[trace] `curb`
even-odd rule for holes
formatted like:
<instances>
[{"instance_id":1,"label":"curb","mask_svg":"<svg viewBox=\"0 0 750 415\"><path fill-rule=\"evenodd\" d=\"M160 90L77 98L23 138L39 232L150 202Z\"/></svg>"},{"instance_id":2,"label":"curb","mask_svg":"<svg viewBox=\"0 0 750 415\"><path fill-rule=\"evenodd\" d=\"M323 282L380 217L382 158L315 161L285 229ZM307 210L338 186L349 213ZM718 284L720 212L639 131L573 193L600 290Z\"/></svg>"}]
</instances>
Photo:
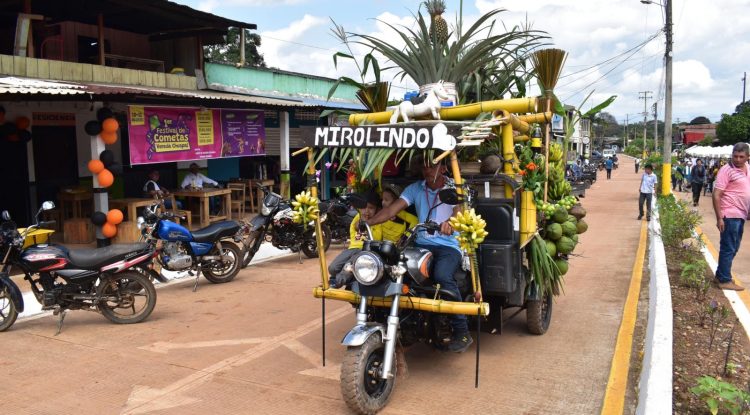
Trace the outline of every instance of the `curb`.
<instances>
[{"instance_id":1,"label":"curb","mask_svg":"<svg viewBox=\"0 0 750 415\"><path fill-rule=\"evenodd\" d=\"M660 234L661 230L657 206L655 197L652 203L653 219L649 227L650 242L649 247L649 267L650 271L649 292L649 307L648 320L641 374L639 382L639 393L636 414L640 415L649 414L665 414L672 413L673 363L672 349L673 339L673 317L671 295L666 259L663 243Z\"/></svg>"}]
</instances>

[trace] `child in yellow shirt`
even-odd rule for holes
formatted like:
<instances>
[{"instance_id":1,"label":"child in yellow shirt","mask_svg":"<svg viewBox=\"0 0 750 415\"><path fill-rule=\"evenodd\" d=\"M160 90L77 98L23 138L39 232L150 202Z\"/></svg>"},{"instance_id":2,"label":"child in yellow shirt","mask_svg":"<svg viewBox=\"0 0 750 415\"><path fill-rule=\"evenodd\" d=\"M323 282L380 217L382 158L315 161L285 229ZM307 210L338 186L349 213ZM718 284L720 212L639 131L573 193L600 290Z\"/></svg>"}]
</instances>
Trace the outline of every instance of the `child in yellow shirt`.
<instances>
[{"instance_id":1,"label":"child in yellow shirt","mask_svg":"<svg viewBox=\"0 0 750 415\"><path fill-rule=\"evenodd\" d=\"M388 240L397 244L406 231L413 228L418 222L417 216L402 210L394 217L380 225L382 228L383 240ZM382 200L382 207L386 208L396 201L400 197L401 189L395 185L391 185L383 189Z\"/></svg>"}]
</instances>

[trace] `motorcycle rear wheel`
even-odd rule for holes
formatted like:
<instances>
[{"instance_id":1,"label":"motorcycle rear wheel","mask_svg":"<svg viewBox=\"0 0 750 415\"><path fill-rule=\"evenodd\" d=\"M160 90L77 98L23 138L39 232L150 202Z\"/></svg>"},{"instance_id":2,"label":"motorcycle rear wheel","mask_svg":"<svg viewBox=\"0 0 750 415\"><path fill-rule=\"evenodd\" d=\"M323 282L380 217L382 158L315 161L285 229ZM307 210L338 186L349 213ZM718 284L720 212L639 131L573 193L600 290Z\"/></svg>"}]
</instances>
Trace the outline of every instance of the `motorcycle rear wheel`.
<instances>
[{"instance_id":1,"label":"motorcycle rear wheel","mask_svg":"<svg viewBox=\"0 0 750 415\"><path fill-rule=\"evenodd\" d=\"M224 264L222 268L218 269L207 267L203 268L203 274L208 281L215 284L231 282L239 272L243 256L243 253L234 243L226 242L222 244L222 248L219 254L215 248L211 251L213 255L228 255L232 257L232 263Z\"/></svg>"},{"instance_id":2,"label":"motorcycle rear wheel","mask_svg":"<svg viewBox=\"0 0 750 415\"><path fill-rule=\"evenodd\" d=\"M382 341L379 333L374 333L360 346L347 348L341 367L340 385L342 395L347 405L356 413L368 415L377 413L387 405L395 386L397 363L394 358L392 370L392 375L387 381L378 377L379 369L382 365L384 359L385 345Z\"/></svg>"},{"instance_id":3,"label":"motorcycle rear wheel","mask_svg":"<svg viewBox=\"0 0 750 415\"><path fill-rule=\"evenodd\" d=\"M3 287L0 291L0 332L6 331L8 329L13 325L17 318L18 314L15 305L7 288Z\"/></svg>"},{"instance_id":4,"label":"motorcycle rear wheel","mask_svg":"<svg viewBox=\"0 0 750 415\"><path fill-rule=\"evenodd\" d=\"M317 246L317 242L314 231L308 231L304 236L304 241L302 242L301 249L304 254L309 258L316 258L319 256ZM331 234L330 229L326 223L321 226L324 248L324 252L328 250L330 246L331 242Z\"/></svg>"},{"instance_id":5,"label":"motorcycle rear wheel","mask_svg":"<svg viewBox=\"0 0 750 415\"><path fill-rule=\"evenodd\" d=\"M142 321L149 317L155 307L157 294L153 284L148 277L136 271L128 270L116 274L103 277L97 293L101 297L115 297L118 301L101 301L98 305L100 312L109 320L117 324L134 324ZM124 310L132 310L132 313L126 314ZM138 300L143 297L143 301Z\"/></svg>"}]
</instances>

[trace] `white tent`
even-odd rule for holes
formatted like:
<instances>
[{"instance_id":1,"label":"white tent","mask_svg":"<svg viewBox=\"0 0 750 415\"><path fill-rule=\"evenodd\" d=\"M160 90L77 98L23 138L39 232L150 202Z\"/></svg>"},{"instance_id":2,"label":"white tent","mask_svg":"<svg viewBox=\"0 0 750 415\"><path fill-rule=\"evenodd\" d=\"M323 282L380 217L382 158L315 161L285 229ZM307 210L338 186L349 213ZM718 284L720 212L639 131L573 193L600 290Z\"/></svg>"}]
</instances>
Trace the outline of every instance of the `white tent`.
<instances>
[{"instance_id":1,"label":"white tent","mask_svg":"<svg viewBox=\"0 0 750 415\"><path fill-rule=\"evenodd\" d=\"M727 145L725 146L717 147L699 146L695 146L691 147L686 150L686 154L695 157L704 158L702 157L717 158L730 158L732 153L733 145Z\"/></svg>"}]
</instances>

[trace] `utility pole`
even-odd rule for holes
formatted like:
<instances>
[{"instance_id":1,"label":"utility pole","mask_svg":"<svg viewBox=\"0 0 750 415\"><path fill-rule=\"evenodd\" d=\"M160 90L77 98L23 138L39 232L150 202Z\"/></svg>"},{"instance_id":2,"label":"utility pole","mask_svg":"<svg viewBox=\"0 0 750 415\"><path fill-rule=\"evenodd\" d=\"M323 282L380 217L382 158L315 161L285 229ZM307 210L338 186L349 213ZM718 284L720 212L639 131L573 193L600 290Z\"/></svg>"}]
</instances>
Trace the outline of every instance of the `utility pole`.
<instances>
[{"instance_id":1,"label":"utility pole","mask_svg":"<svg viewBox=\"0 0 750 415\"><path fill-rule=\"evenodd\" d=\"M665 33L666 37L665 60L665 121L664 119L665 126L662 169L662 195L667 196L671 194L671 164L672 142L672 63L673 56L672 55L673 37L672 28L672 0L665 0L664 6L665 10Z\"/></svg>"},{"instance_id":2,"label":"utility pole","mask_svg":"<svg viewBox=\"0 0 750 415\"><path fill-rule=\"evenodd\" d=\"M627 145L629 140L629 114L626 114L625 131L625 136L623 149L628 146Z\"/></svg>"},{"instance_id":3,"label":"utility pole","mask_svg":"<svg viewBox=\"0 0 750 415\"><path fill-rule=\"evenodd\" d=\"M655 152L659 153L658 152L658 134L657 113L657 102L654 102L652 106L653 110L654 122L654 142L655 140L654 146Z\"/></svg>"},{"instance_id":4,"label":"utility pole","mask_svg":"<svg viewBox=\"0 0 750 415\"><path fill-rule=\"evenodd\" d=\"M653 91L640 91L639 94L639 99L644 99L643 126L643 160L647 159L646 152L646 138L647 118L648 114L647 105L647 100L652 98L651 93Z\"/></svg>"},{"instance_id":5,"label":"utility pole","mask_svg":"<svg viewBox=\"0 0 750 415\"><path fill-rule=\"evenodd\" d=\"M743 73L743 78L741 79L743 84L743 90L742 99L742 103L746 102L745 101L746 85L746 72Z\"/></svg>"}]
</instances>

